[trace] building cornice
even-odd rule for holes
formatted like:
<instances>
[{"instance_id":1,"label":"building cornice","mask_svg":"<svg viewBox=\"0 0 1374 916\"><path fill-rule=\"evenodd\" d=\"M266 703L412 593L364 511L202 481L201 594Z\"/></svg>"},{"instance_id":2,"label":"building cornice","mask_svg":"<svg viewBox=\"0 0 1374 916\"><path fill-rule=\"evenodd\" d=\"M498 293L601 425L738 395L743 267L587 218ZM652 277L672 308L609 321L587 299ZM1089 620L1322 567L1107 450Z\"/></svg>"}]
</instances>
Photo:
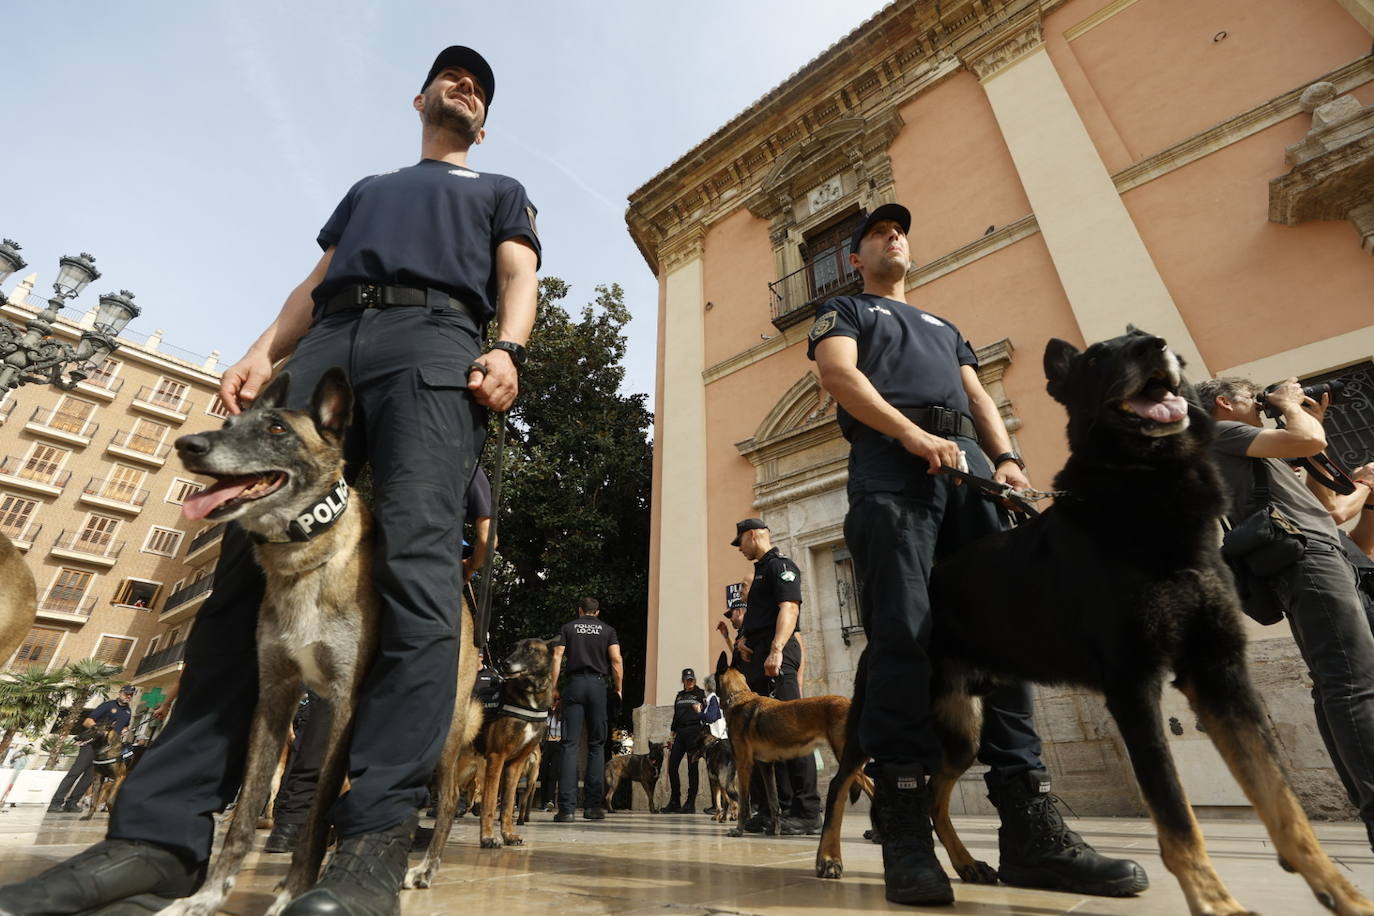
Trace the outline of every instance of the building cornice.
<instances>
[{"instance_id":1,"label":"building cornice","mask_svg":"<svg viewBox=\"0 0 1374 916\"><path fill-rule=\"evenodd\" d=\"M1065 0L951 0L938 4L912 0L898 0L853 31L630 195L626 218L630 233L652 270L661 274L659 248L689 221L708 225L739 206L741 196L755 193L780 162L823 131L854 120L889 125L896 108L915 95L958 70L961 64L955 50L991 33L1008 38L1007 31L1060 5Z\"/></svg>"}]
</instances>

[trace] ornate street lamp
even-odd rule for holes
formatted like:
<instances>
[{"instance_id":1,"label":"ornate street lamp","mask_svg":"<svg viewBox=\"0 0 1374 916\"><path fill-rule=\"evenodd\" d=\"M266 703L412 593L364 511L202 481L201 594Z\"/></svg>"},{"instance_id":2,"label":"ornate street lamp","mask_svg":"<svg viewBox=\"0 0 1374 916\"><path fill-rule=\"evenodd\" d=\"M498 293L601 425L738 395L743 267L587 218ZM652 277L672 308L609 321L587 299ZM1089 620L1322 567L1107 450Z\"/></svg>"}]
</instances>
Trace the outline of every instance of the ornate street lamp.
<instances>
[{"instance_id":1,"label":"ornate street lamp","mask_svg":"<svg viewBox=\"0 0 1374 916\"><path fill-rule=\"evenodd\" d=\"M0 317L0 390L11 389L28 382L51 384L68 391L90 375L118 345L116 338L130 321L139 315L140 309L132 300L133 294L126 290L100 296L93 330L84 331L76 347L52 338L53 323L66 301L75 297L100 275L93 256L83 252L79 256L62 256L57 279L53 282L54 293L45 309L26 323L26 331L22 331L8 320ZM6 238L0 246L0 279L27 265L18 254L19 245Z\"/></svg>"}]
</instances>

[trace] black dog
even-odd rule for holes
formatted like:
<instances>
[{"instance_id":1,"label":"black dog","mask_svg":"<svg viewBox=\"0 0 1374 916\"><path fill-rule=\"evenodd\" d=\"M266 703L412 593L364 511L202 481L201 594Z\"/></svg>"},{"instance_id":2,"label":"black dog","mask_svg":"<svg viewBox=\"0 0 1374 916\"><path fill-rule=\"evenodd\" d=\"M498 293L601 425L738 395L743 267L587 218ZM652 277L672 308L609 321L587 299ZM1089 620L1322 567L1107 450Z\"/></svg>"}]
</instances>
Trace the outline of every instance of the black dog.
<instances>
[{"instance_id":1,"label":"black dog","mask_svg":"<svg viewBox=\"0 0 1374 916\"><path fill-rule=\"evenodd\" d=\"M936 567L932 579L934 685L931 711L946 755L942 769L931 781L932 820L961 878L976 882L995 881L995 873L962 846L949 819L949 799L956 781L976 758L980 712L973 699L1001 675L1042 683L1074 684L1101 691L1120 730L1157 829L1164 863L1177 878L1193 914L1245 914L1214 872L1166 744L1158 705L1164 677L1170 671L1264 823L1284 866L1301 873L1322 904L1343 915L1374 911L1323 853L1278 763L1272 736L1247 673L1239 604L1231 574L1220 557L1218 519L1225 507L1221 481L1207 454L1214 426L1180 374L1181 362L1159 338L1129 328L1127 334L1080 351L1065 341L1051 340L1044 357L1049 393L1068 408L1071 455L1054 484L1064 494L1044 513L1013 529L984 538ZM856 738L866 664L861 660L840 774L832 781L817 868L822 877L839 877L839 795L864 761Z\"/></svg>"}]
</instances>

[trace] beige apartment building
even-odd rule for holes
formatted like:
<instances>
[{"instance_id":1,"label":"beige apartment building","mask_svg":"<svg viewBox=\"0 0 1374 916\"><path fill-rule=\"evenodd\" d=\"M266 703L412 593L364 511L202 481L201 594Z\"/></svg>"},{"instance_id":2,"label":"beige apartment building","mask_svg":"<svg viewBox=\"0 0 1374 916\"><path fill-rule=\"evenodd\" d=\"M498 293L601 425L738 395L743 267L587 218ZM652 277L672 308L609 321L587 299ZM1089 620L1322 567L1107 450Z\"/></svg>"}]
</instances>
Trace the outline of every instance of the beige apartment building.
<instances>
[{"instance_id":1,"label":"beige apartment building","mask_svg":"<svg viewBox=\"0 0 1374 916\"><path fill-rule=\"evenodd\" d=\"M130 331L96 373L69 391L30 383L7 393L0 403L0 529L24 552L38 587L38 616L24 644L5 664L8 671L34 666L49 669L92 656L124 668L124 677L144 689L174 685L192 618L209 591L220 529L187 523L181 516L182 500L204 486L181 469L171 445L178 436L218 426L225 414L217 396L219 374L218 353L199 357L162 342L160 331L144 338ZM33 292L38 276L30 275L14 288L0 309L8 320L20 327L47 303ZM56 323L55 335L72 343L93 318L77 299Z\"/></svg>"},{"instance_id":2,"label":"beige apartment building","mask_svg":"<svg viewBox=\"0 0 1374 916\"><path fill-rule=\"evenodd\" d=\"M713 666L726 587L753 574L729 543L737 519L760 515L802 571L807 694L848 693L864 638L856 606L856 584L843 537L847 446L805 351L811 317L825 297L857 290L846 246L860 211L895 200L913 211L908 301L955 323L977 348L983 382L995 398L1037 485L1047 488L1065 457L1064 412L1045 392L1041 355L1050 336L1083 344L1122 333L1128 321L1164 337L1187 359L1191 377L1238 373L1265 383L1285 378L1346 377L1355 396L1328 421L1342 458L1355 463L1374 456L1374 0L896 0L733 118L629 196L627 227L660 285L646 704L671 704L679 668ZM1058 688L1038 692L1038 722L1059 791L1083 814L1140 811L1125 752L1098 698ZM1318 813L1347 811L1313 720L1306 670L1284 625L1251 632L1252 669L1305 802ZM1245 804L1184 702L1166 694L1166 731L1194 804L1221 809ZM976 780L960 799L967 809L985 804Z\"/></svg>"}]
</instances>

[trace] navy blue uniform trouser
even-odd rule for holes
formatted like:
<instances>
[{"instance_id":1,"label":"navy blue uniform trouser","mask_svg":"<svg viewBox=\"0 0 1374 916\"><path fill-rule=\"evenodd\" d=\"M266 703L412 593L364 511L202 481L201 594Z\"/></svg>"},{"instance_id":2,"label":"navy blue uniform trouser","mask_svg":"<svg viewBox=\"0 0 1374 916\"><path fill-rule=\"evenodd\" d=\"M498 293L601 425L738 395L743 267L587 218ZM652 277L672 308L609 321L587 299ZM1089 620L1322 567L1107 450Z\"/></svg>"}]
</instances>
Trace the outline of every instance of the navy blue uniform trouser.
<instances>
[{"instance_id":1,"label":"navy blue uniform trouser","mask_svg":"<svg viewBox=\"0 0 1374 916\"><path fill-rule=\"evenodd\" d=\"M95 773L94 766L96 747L93 741L79 747L77 757L63 778L50 804L62 804L68 801L77 802L84 796L94 779Z\"/></svg>"},{"instance_id":2,"label":"navy blue uniform trouser","mask_svg":"<svg viewBox=\"0 0 1374 916\"><path fill-rule=\"evenodd\" d=\"M285 774L272 807L273 825L303 825L306 821L319 781L321 768L327 749L327 740L331 719L330 705L312 694L308 715L301 724L295 744L289 755Z\"/></svg>"},{"instance_id":3,"label":"navy blue uniform trouser","mask_svg":"<svg viewBox=\"0 0 1374 916\"><path fill-rule=\"evenodd\" d=\"M351 477L365 460L372 467L377 525L374 576L382 607L379 647L362 686L349 752L350 791L335 803L330 815L341 837L386 829L403 821L421 805L445 739L455 695L459 645L458 612L462 585L459 561L465 492L484 436L485 412L466 391L467 366L478 354L478 330L468 316L437 306L342 312L317 322L301 341L290 361L290 406L306 407L318 378L331 366L343 367L355 391L355 416L346 443ZM214 828L213 813L224 809L240 787L257 687L255 624L264 584L244 531L232 524L225 533L213 592L197 616L188 643L175 713L123 787L109 824L108 837L158 843L196 861L208 860Z\"/></svg>"},{"instance_id":4,"label":"navy blue uniform trouser","mask_svg":"<svg viewBox=\"0 0 1374 916\"><path fill-rule=\"evenodd\" d=\"M562 766L559 784L559 811L571 812L577 807L579 748L584 726L587 734L587 759L584 786L584 803L587 808L604 806L605 786L604 772L605 762L604 744L607 736L607 689L604 677L588 675L572 675L562 696L563 711Z\"/></svg>"},{"instance_id":5,"label":"navy blue uniform trouser","mask_svg":"<svg viewBox=\"0 0 1374 916\"><path fill-rule=\"evenodd\" d=\"M688 806L694 804L699 786L699 757L689 756L701 747L706 730L703 726L686 726L675 732L669 757L669 765L668 769L671 793L671 801L675 804L679 803L681 798L680 776L679 771L682 759L687 758L688 785L687 800Z\"/></svg>"},{"instance_id":6,"label":"navy blue uniform trouser","mask_svg":"<svg viewBox=\"0 0 1374 916\"><path fill-rule=\"evenodd\" d=\"M932 727L930 707L932 667L928 651L932 626L929 584L934 560L1004 526L995 503L970 486L956 486L950 476L922 474L902 492L853 492L844 530L859 582L862 620L868 641L868 670L859 736L866 753L880 763L918 764L930 775L938 770L943 753ZM991 767L985 779L994 790L1012 776L1043 768L1040 740L1033 727L1031 689L1025 682L1011 682L985 697L979 761ZM992 470L976 443L960 437L972 474L991 478Z\"/></svg>"},{"instance_id":7,"label":"navy blue uniform trouser","mask_svg":"<svg viewBox=\"0 0 1374 916\"><path fill-rule=\"evenodd\" d=\"M1337 545L1310 538L1303 559L1274 579L1278 597L1289 619L1293 636L1310 671L1317 722L1321 736L1351 800L1367 824L1374 824L1374 637L1358 587L1357 572Z\"/></svg>"}]
</instances>

